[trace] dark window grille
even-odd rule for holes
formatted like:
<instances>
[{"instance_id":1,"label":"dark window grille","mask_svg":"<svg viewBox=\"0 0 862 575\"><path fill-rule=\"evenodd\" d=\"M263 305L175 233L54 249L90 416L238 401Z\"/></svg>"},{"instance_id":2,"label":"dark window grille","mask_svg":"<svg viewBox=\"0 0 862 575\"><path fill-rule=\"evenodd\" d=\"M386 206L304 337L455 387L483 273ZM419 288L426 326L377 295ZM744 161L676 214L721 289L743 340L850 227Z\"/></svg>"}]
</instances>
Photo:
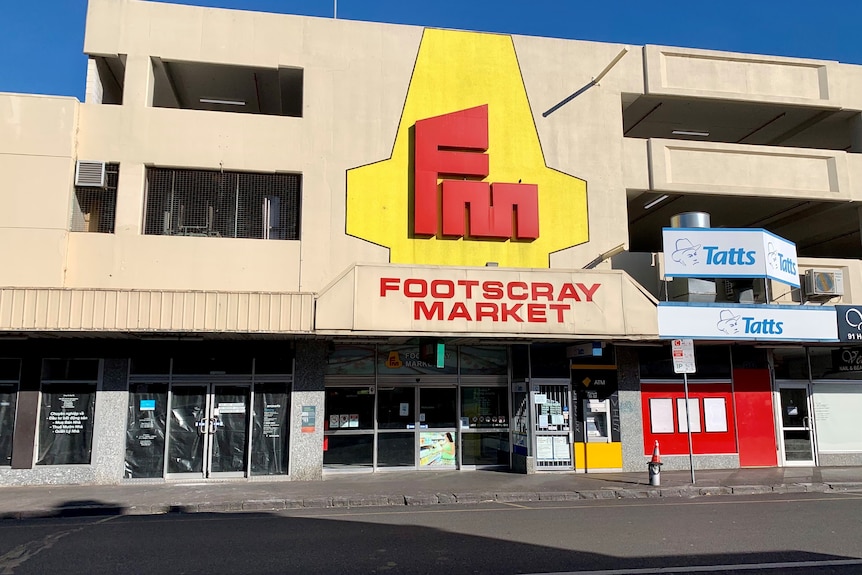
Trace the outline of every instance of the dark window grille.
<instances>
[{"instance_id":1,"label":"dark window grille","mask_svg":"<svg viewBox=\"0 0 862 575\"><path fill-rule=\"evenodd\" d=\"M144 234L162 235L299 240L299 224L301 175L277 173L250 173L213 170L197 170L162 168L147 168L147 198Z\"/></svg>"},{"instance_id":2,"label":"dark window grille","mask_svg":"<svg viewBox=\"0 0 862 575\"><path fill-rule=\"evenodd\" d=\"M70 226L72 232L114 233L116 212L119 163L107 163L105 167L105 188L75 186L75 199L72 211Z\"/></svg>"}]
</instances>

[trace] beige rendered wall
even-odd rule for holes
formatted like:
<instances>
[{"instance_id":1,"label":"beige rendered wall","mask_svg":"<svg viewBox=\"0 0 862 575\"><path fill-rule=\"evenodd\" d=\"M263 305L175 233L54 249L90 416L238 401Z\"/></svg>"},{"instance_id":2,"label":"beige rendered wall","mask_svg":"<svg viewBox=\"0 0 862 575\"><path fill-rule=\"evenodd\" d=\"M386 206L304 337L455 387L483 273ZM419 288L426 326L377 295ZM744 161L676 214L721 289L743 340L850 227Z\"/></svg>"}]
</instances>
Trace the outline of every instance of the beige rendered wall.
<instances>
[{"instance_id":1,"label":"beige rendered wall","mask_svg":"<svg viewBox=\"0 0 862 575\"><path fill-rule=\"evenodd\" d=\"M116 232L113 236L71 234L65 286L74 287L272 291L319 291L354 263L388 263L388 250L345 234L345 171L390 157L423 28L191 7L133 0L90 0L84 51L90 54L126 56L124 105L81 104L77 154L80 158L122 162ZM856 200L862 165L853 154L714 144L697 146L680 142L627 140L622 133L621 94L657 94L783 103L831 108L861 106L853 88L862 84L862 68L833 63L660 47L632 47L600 82L550 114L542 114L586 85L626 48L622 45L517 36L512 37L546 165L587 181L590 242L550 255L552 268L580 268L600 254L627 242L626 189L659 189L687 193L730 193ZM302 172L302 242L159 237L141 235L147 165L212 169ZM295 118L153 108L151 58L304 69L304 117ZM753 189L725 179L742 170L756 172ZM715 84L713 76L729 78L725 84ZM773 183L788 180L778 191ZM713 170L723 161L730 168Z\"/></svg>"},{"instance_id":2,"label":"beige rendered wall","mask_svg":"<svg viewBox=\"0 0 862 575\"><path fill-rule=\"evenodd\" d=\"M62 287L67 245L72 184L74 172L75 138L78 104L76 99L14 94L0 94L0 179L2 187L0 199L0 286Z\"/></svg>"},{"instance_id":3,"label":"beige rendered wall","mask_svg":"<svg viewBox=\"0 0 862 575\"><path fill-rule=\"evenodd\" d=\"M205 9L146 2L115 0L91 0L85 49L89 54L127 54L124 102L123 106L82 105L79 152L87 157L121 162L116 238L96 238L72 235L68 286L274 291L319 290L355 261L387 262L387 250L345 235L345 170L388 157L391 149L422 29L259 13ZM172 166L210 169L301 172L303 176L301 242L275 241L154 237L142 234L146 165ZM151 58L264 66L291 66L304 68L304 110L301 118L150 108L152 89Z\"/></svg>"}]
</instances>

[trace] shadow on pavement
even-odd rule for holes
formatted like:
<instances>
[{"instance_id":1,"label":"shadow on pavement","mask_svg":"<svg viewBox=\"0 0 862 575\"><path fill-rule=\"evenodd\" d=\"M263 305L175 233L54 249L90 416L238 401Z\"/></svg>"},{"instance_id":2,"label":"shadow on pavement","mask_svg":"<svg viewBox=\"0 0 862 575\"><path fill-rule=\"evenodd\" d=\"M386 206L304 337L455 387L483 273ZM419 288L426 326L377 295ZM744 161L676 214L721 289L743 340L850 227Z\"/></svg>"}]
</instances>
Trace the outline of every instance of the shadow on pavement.
<instances>
[{"instance_id":1,"label":"shadow on pavement","mask_svg":"<svg viewBox=\"0 0 862 575\"><path fill-rule=\"evenodd\" d=\"M416 526L414 514L364 508L362 516L351 516L351 509L324 517L302 517L263 513L182 513L182 506L173 506L174 514L114 517L128 512L119 505L91 500L67 501L55 509L58 520L35 520L4 524L16 535L5 544L0 536L0 572L4 572L3 558L14 554L13 542L44 535L51 528L62 534L42 549L30 542L30 556L16 567L14 574L61 572L98 574L119 573L154 574L175 573L212 575L218 573L279 574L406 574L410 575L552 573L597 570L641 569L788 562L838 561L852 558L806 551L781 549L754 553L702 553L662 555L659 547L652 556L622 557L582 549L585 530L611 527L579 524L575 519L565 533L547 530L555 545L540 545L523 541L536 538L536 516L506 514L470 517L425 513L422 521L436 526ZM627 539L657 537L648 533L609 531L606 536L617 542L623 555ZM469 533L487 527L489 518L495 520L493 538ZM78 520L64 518L71 509L93 511ZM860 562L847 571L832 570L828 573L858 573L862 568ZM770 573L808 573L794 569ZM104 516L107 520L93 521L93 516Z\"/></svg>"}]
</instances>

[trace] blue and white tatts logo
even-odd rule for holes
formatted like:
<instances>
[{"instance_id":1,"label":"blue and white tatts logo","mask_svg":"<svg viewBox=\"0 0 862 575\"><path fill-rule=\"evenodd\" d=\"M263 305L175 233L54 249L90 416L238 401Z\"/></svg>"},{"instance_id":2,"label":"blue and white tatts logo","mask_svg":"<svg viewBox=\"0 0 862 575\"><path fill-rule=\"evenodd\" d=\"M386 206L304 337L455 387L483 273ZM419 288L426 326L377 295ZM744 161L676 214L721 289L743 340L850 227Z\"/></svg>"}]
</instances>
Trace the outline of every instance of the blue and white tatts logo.
<instances>
[{"instance_id":1,"label":"blue and white tatts logo","mask_svg":"<svg viewBox=\"0 0 862 575\"><path fill-rule=\"evenodd\" d=\"M796 248L795 244L762 229L708 228L663 228L662 238L665 256L665 277L726 278L770 278L799 288L799 281Z\"/></svg>"},{"instance_id":2,"label":"blue and white tatts logo","mask_svg":"<svg viewBox=\"0 0 862 575\"><path fill-rule=\"evenodd\" d=\"M784 322L769 318L758 319L754 317L746 317L739 315L735 315L731 309L723 309L719 315L719 320L716 324L717 329L727 335L734 335L740 333L740 328L742 328L742 333L749 335L781 335L784 331L783 326Z\"/></svg>"},{"instance_id":3,"label":"blue and white tatts logo","mask_svg":"<svg viewBox=\"0 0 862 575\"><path fill-rule=\"evenodd\" d=\"M663 339L689 338L705 340L776 341L816 341L829 342L841 340L862 343L862 305L850 307L846 306L825 307L781 305L744 305L684 302L658 302L658 336Z\"/></svg>"},{"instance_id":4,"label":"blue and white tatts logo","mask_svg":"<svg viewBox=\"0 0 862 575\"><path fill-rule=\"evenodd\" d=\"M728 309L720 311L720 318L716 326L718 330L728 335L739 334L739 325L740 315L734 315L732 311Z\"/></svg>"},{"instance_id":5,"label":"blue and white tatts logo","mask_svg":"<svg viewBox=\"0 0 862 575\"><path fill-rule=\"evenodd\" d=\"M772 242L768 242L767 247L767 264L776 272L784 272L790 274L797 274L797 268L794 254L792 258L782 253L776 248Z\"/></svg>"},{"instance_id":6,"label":"blue and white tatts logo","mask_svg":"<svg viewBox=\"0 0 862 575\"><path fill-rule=\"evenodd\" d=\"M675 250L672 254L672 259L683 266L690 267L698 265L700 261L700 256L699 251L702 245L694 245L688 238L681 238L675 241Z\"/></svg>"},{"instance_id":7,"label":"blue and white tatts logo","mask_svg":"<svg viewBox=\"0 0 862 575\"><path fill-rule=\"evenodd\" d=\"M767 262L770 268L776 271L780 270L780 263L779 261L780 255L774 246L773 242L768 242L767 247Z\"/></svg>"}]
</instances>

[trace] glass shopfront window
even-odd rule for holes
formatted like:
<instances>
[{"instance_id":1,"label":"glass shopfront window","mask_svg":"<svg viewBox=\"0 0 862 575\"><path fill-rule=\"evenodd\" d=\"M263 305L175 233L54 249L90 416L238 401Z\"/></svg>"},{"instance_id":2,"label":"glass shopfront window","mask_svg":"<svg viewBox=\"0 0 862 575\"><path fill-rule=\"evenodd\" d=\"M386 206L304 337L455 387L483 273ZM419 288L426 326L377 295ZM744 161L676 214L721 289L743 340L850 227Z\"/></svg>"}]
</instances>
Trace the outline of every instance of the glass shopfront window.
<instances>
[{"instance_id":1,"label":"glass shopfront window","mask_svg":"<svg viewBox=\"0 0 862 575\"><path fill-rule=\"evenodd\" d=\"M101 363L98 359L45 359L42 363L42 377L41 400L38 433L38 446L37 465L63 465L86 464L91 463L97 382Z\"/></svg>"},{"instance_id":2,"label":"glass shopfront window","mask_svg":"<svg viewBox=\"0 0 862 575\"><path fill-rule=\"evenodd\" d=\"M288 473L290 396L288 384L283 383L255 384L254 391L254 409L251 458L251 475L283 475Z\"/></svg>"},{"instance_id":3,"label":"glass shopfront window","mask_svg":"<svg viewBox=\"0 0 862 575\"><path fill-rule=\"evenodd\" d=\"M20 376L20 359L0 359L0 466L11 466L13 437L17 404L17 395Z\"/></svg>"},{"instance_id":4,"label":"glass shopfront window","mask_svg":"<svg viewBox=\"0 0 862 575\"><path fill-rule=\"evenodd\" d=\"M125 478L160 478L164 472L164 460L168 388L167 384L134 384L130 387L126 436Z\"/></svg>"},{"instance_id":5,"label":"glass shopfront window","mask_svg":"<svg viewBox=\"0 0 862 575\"><path fill-rule=\"evenodd\" d=\"M471 466L509 465L509 346L445 346L443 367L438 367L421 353L418 345L384 345L348 346L334 345L327 354L324 450L324 467L331 470L343 467L384 469L393 468L457 468L461 463Z\"/></svg>"},{"instance_id":6,"label":"glass shopfront window","mask_svg":"<svg viewBox=\"0 0 862 575\"><path fill-rule=\"evenodd\" d=\"M416 441L414 432L397 432L393 433L383 433L378 436L377 447L378 445L377 464L380 467L413 467L415 464L415 445Z\"/></svg>"},{"instance_id":7,"label":"glass shopfront window","mask_svg":"<svg viewBox=\"0 0 862 575\"><path fill-rule=\"evenodd\" d=\"M462 433L462 464L470 466L509 465L509 433L490 433Z\"/></svg>"},{"instance_id":8,"label":"glass shopfront window","mask_svg":"<svg viewBox=\"0 0 862 575\"><path fill-rule=\"evenodd\" d=\"M49 383L42 386L39 428L39 445L37 465L56 465L89 464L91 460L96 394L96 383Z\"/></svg>"},{"instance_id":9,"label":"glass shopfront window","mask_svg":"<svg viewBox=\"0 0 862 575\"><path fill-rule=\"evenodd\" d=\"M324 445L323 463L325 467L373 467L374 449L374 409L376 394L374 385L367 386L329 387L325 390Z\"/></svg>"},{"instance_id":10,"label":"glass shopfront window","mask_svg":"<svg viewBox=\"0 0 862 575\"><path fill-rule=\"evenodd\" d=\"M411 387L395 387L391 388L380 388L378 394L378 428L382 430L389 429L415 429L415 421L414 405L415 401L415 389Z\"/></svg>"},{"instance_id":11,"label":"glass shopfront window","mask_svg":"<svg viewBox=\"0 0 862 575\"><path fill-rule=\"evenodd\" d=\"M373 441L374 437L371 433L364 435L330 435L325 437L323 466L336 467L340 466L359 467L371 467L373 463Z\"/></svg>"}]
</instances>

